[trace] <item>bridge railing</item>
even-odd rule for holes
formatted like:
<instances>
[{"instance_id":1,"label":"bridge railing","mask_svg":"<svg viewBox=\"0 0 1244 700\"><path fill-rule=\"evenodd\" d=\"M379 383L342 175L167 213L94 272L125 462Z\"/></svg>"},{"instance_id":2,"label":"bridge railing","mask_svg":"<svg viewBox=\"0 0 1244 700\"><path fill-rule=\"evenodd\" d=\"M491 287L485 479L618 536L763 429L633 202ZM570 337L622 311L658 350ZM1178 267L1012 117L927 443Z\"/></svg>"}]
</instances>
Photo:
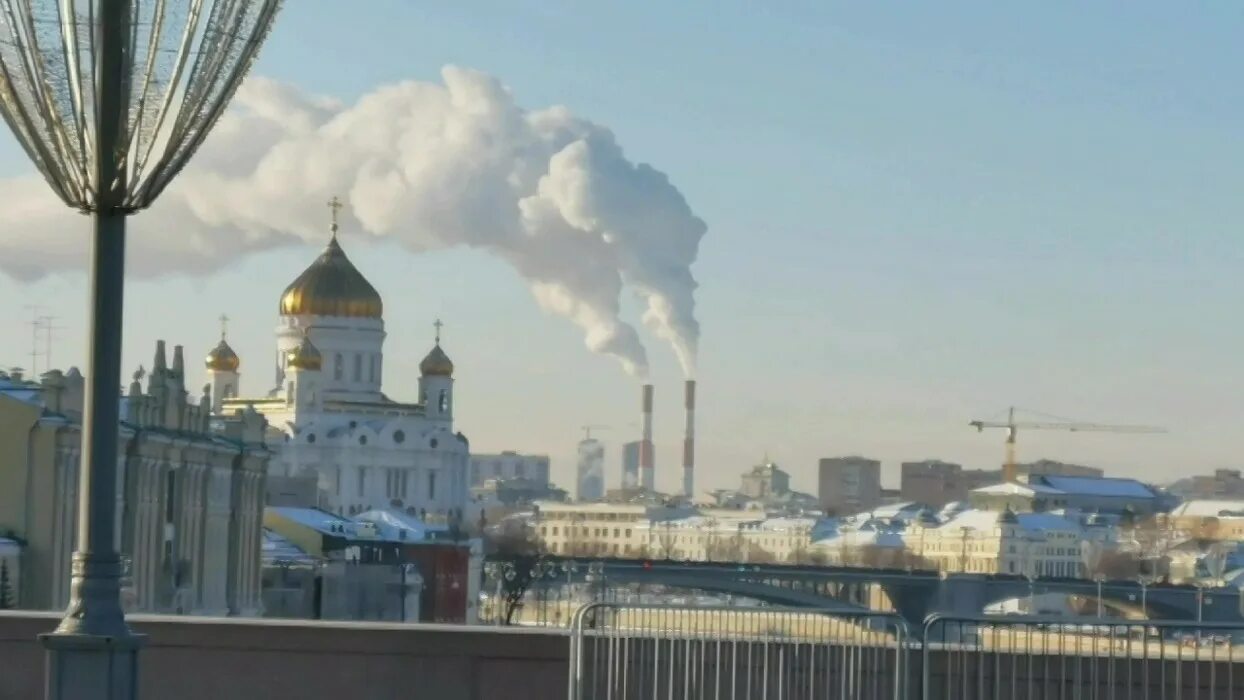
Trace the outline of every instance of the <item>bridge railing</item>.
<instances>
[{"instance_id":1,"label":"bridge railing","mask_svg":"<svg viewBox=\"0 0 1244 700\"><path fill-rule=\"evenodd\" d=\"M923 700L1038 700L1056 698L1104 700L1172 700L1188 698L1211 700L1244 698L1244 623L1223 623L1168 621L1131 621L1046 617L969 617L932 615L925 622L921 636L921 685Z\"/></svg>"},{"instance_id":2,"label":"bridge railing","mask_svg":"<svg viewBox=\"0 0 1244 700\"><path fill-rule=\"evenodd\" d=\"M900 700L907 698L914 670L909 661L913 646L907 625L900 617L891 614L844 611L839 609L707 607L677 608L663 606L596 603L582 607L571 621L570 700L680 700L694 698L770 698L778 700L830 697Z\"/></svg>"}]
</instances>

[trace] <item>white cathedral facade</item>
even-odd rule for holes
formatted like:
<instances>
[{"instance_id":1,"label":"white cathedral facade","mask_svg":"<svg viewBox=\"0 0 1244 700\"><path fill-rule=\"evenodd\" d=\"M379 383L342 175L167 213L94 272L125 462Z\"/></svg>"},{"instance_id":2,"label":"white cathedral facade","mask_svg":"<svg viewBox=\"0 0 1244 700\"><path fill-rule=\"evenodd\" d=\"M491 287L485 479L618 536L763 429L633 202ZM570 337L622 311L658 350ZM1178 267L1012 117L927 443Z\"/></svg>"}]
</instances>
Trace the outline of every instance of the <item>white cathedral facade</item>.
<instances>
[{"instance_id":1,"label":"white cathedral facade","mask_svg":"<svg viewBox=\"0 0 1244 700\"><path fill-rule=\"evenodd\" d=\"M271 426L270 445L274 452L268 473L279 476L315 476L320 507L347 517L374 508L392 508L438 522L459 522L467 505L469 448L466 438L454 430L453 364L440 346L438 321L436 343L421 363L417 402L405 403L392 400L382 391L384 327L382 297L348 259L337 240L336 199L332 236L324 252L284 290L279 303L280 320L276 330L276 382L266 396L250 399L239 395L239 358L223 337L206 359L215 412L229 414L251 407L265 416Z\"/></svg>"}]
</instances>

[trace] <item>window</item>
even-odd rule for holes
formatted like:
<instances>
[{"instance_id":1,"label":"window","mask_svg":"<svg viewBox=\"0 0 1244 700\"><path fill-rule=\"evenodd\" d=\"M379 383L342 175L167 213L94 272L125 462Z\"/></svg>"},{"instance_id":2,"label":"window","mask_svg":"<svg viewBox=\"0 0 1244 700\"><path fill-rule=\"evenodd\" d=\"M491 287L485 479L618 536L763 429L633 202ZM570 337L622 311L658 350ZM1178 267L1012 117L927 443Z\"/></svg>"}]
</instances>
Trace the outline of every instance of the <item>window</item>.
<instances>
[{"instance_id":1,"label":"window","mask_svg":"<svg viewBox=\"0 0 1244 700\"><path fill-rule=\"evenodd\" d=\"M449 402L447 390L441 389L438 402L439 412L443 414L448 412Z\"/></svg>"},{"instance_id":2,"label":"window","mask_svg":"<svg viewBox=\"0 0 1244 700\"><path fill-rule=\"evenodd\" d=\"M353 358L353 379L356 383L362 381L362 355L356 353Z\"/></svg>"},{"instance_id":3,"label":"window","mask_svg":"<svg viewBox=\"0 0 1244 700\"><path fill-rule=\"evenodd\" d=\"M409 472L403 469L400 473L400 497L405 500L408 496L408 482Z\"/></svg>"},{"instance_id":4,"label":"window","mask_svg":"<svg viewBox=\"0 0 1244 700\"><path fill-rule=\"evenodd\" d=\"M357 489L356 494L360 497L364 496L366 483L366 467L357 467Z\"/></svg>"},{"instance_id":5,"label":"window","mask_svg":"<svg viewBox=\"0 0 1244 700\"><path fill-rule=\"evenodd\" d=\"M374 384L377 380L377 355L370 355L369 381Z\"/></svg>"},{"instance_id":6,"label":"window","mask_svg":"<svg viewBox=\"0 0 1244 700\"><path fill-rule=\"evenodd\" d=\"M435 500L436 496L435 494L436 490L436 472L429 472L428 477L428 500Z\"/></svg>"},{"instance_id":7,"label":"window","mask_svg":"<svg viewBox=\"0 0 1244 700\"><path fill-rule=\"evenodd\" d=\"M174 521L176 485L175 473L169 472L167 476L166 493L165 521L170 523Z\"/></svg>"},{"instance_id":8,"label":"window","mask_svg":"<svg viewBox=\"0 0 1244 700\"><path fill-rule=\"evenodd\" d=\"M340 353L336 353L334 359L334 379L339 381L343 379L344 367L344 362L343 357Z\"/></svg>"},{"instance_id":9,"label":"window","mask_svg":"<svg viewBox=\"0 0 1244 700\"><path fill-rule=\"evenodd\" d=\"M552 528L552 533L553 537L558 535L558 531L559 527L555 526L553 527Z\"/></svg>"},{"instance_id":10,"label":"window","mask_svg":"<svg viewBox=\"0 0 1244 700\"><path fill-rule=\"evenodd\" d=\"M334 492L340 496L341 490L342 468L338 465L335 469L334 486Z\"/></svg>"},{"instance_id":11,"label":"window","mask_svg":"<svg viewBox=\"0 0 1244 700\"><path fill-rule=\"evenodd\" d=\"M393 434L393 440L396 444L400 444L404 443L406 437L403 430L398 429Z\"/></svg>"}]
</instances>

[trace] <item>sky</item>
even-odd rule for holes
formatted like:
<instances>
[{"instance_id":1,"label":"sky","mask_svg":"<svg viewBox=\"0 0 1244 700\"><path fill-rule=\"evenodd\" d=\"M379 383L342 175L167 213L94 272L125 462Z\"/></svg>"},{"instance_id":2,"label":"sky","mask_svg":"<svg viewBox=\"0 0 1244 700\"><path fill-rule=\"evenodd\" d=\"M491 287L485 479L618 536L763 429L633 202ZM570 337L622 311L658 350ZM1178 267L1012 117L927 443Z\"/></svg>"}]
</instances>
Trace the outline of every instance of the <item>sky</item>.
<instances>
[{"instance_id":1,"label":"sky","mask_svg":"<svg viewBox=\"0 0 1244 700\"><path fill-rule=\"evenodd\" d=\"M1019 436L1020 459L1055 458L1155 481L1239 465L1244 443L1244 337L1238 311L1244 292L1239 222L1244 220L1244 90L1238 81L1244 8L1233 4L1128 3L1126 10L1077 4L756 2L515 3L372 0L347 9L332 0L287 2L253 75L344 106L401 81L441 84L447 64L477 71L506 85L518 106L535 111L557 106L610 132L627 159L662 172L706 228L692 266L699 334L698 488L735 487L740 473L767 456L793 474L795 488L814 492L817 458L861 453L883 461L883 482L897 487L899 462L934 457L992 469L1004 458L1001 432L978 434L967 423L1017 406L1076 420L1165 426L1161 435L1030 432ZM343 227L342 244L386 300L386 393L413 399L418 362L431 346L434 319L445 321L444 346L456 363L457 422L479 452L507 449L552 455L554 479L569 487L580 425L603 425L609 484L618 480L621 443L638 435L639 384L614 359L589 351L576 324L538 305L516 266L478 246L419 249ZM242 357L243 391L257 394L269 385L279 293L319 252L327 210L309 198L274 216L308 223L302 237L227 250L197 275L180 265L132 276L127 287L125 374L149 359L157 337L184 346L194 362L216 342L220 313L231 316L229 340ZM76 263L43 274L0 275L0 365L31 367L31 316L56 316L52 365L81 364L85 355L85 277ZM673 491L681 481L681 368L671 347L640 322L643 300L624 290L620 315L640 331L656 388L657 485ZM129 254L152 260L178 236L176 218L156 208L158 228L133 235ZM86 250L87 220L66 214L43 253L75 259ZM0 178L19 178L33 171L7 134L0 141Z\"/></svg>"}]
</instances>

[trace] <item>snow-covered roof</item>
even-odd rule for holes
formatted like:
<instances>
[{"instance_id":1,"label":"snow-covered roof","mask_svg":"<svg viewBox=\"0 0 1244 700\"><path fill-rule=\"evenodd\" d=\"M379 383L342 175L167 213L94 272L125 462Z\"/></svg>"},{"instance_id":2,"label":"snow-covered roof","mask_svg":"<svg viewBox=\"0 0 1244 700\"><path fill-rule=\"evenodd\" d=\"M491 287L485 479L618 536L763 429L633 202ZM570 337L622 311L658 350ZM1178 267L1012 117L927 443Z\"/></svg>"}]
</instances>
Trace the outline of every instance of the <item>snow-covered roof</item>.
<instances>
[{"instance_id":1,"label":"snow-covered roof","mask_svg":"<svg viewBox=\"0 0 1244 700\"><path fill-rule=\"evenodd\" d=\"M414 541L427 539L430 533L448 532L448 527L444 525L430 525L416 517L402 512L389 509L374 509L356 515L354 520L374 524L377 528L377 533L380 539ZM407 533L403 538L402 531Z\"/></svg>"},{"instance_id":2,"label":"snow-covered roof","mask_svg":"<svg viewBox=\"0 0 1244 700\"><path fill-rule=\"evenodd\" d=\"M1020 529L1030 531L1045 531L1078 532L1082 530L1081 526L1077 523L1055 514L1042 512L1043 513L1015 513L1016 524ZM964 527L981 531L991 531L1000 526L1001 512L972 509L960 512L940 525L938 529L957 531Z\"/></svg>"},{"instance_id":3,"label":"snow-covered roof","mask_svg":"<svg viewBox=\"0 0 1244 700\"><path fill-rule=\"evenodd\" d=\"M1030 484L1008 483L1010 482L991 485L974 489L972 493L988 495L1013 495L1031 497L1039 494L1046 495L1063 493L1058 489L1035 483Z\"/></svg>"},{"instance_id":4,"label":"snow-covered roof","mask_svg":"<svg viewBox=\"0 0 1244 700\"><path fill-rule=\"evenodd\" d=\"M1187 501L1170 512L1173 517L1244 517L1244 501L1238 500L1219 500L1200 499Z\"/></svg>"},{"instance_id":5,"label":"snow-covered roof","mask_svg":"<svg viewBox=\"0 0 1244 700\"><path fill-rule=\"evenodd\" d=\"M1046 475L1039 477L1041 483L1068 494L1109 497L1151 499L1157 495L1149 488L1137 480L1122 478L1105 478Z\"/></svg>"},{"instance_id":6,"label":"snow-covered roof","mask_svg":"<svg viewBox=\"0 0 1244 700\"><path fill-rule=\"evenodd\" d=\"M774 517L759 521L755 524L757 529L769 531L786 531L809 530L813 529L817 524L817 520L813 518L787 517Z\"/></svg>"}]
</instances>

